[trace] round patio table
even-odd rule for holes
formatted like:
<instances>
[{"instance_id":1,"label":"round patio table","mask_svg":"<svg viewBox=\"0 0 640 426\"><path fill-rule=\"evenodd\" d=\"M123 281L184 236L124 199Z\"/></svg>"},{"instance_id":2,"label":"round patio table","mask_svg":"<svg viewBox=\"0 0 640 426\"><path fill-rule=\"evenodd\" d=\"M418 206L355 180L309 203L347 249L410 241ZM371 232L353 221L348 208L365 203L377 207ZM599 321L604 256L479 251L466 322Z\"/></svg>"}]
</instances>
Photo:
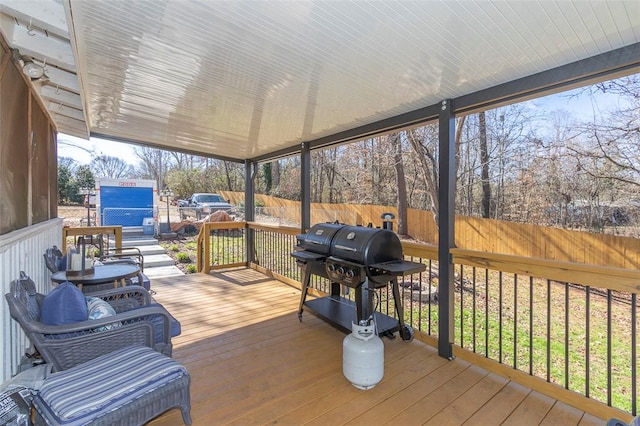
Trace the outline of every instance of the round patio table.
<instances>
[{"instance_id":1,"label":"round patio table","mask_svg":"<svg viewBox=\"0 0 640 426\"><path fill-rule=\"evenodd\" d=\"M107 264L105 265L99 265L94 267L94 272L80 275L74 274L69 274L65 271L55 272L51 278L54 283L60 283L68 281L82 289L86 284L87 286L100 284L113 283L114 287L125 286L125 279L136 276L140 273L140 269L137 265L129 264Z\"/></svg>"}]
</instances>

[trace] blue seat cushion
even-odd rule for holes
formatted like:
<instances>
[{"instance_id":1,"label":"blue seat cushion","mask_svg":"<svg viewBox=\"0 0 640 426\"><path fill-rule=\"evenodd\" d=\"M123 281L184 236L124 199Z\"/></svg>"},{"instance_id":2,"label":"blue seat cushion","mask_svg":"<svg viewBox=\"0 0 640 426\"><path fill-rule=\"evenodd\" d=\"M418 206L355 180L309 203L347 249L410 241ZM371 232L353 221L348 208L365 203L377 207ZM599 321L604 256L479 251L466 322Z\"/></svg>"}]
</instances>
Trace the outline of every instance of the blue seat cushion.
<instances>
[{"instance_id":1,"label":"blue seat cushion","mask_svg":"<svg viewBox=\"0 0 640 426\"><path fill-rule=\"evenodd\" d=\"M44 382L34 400L35 407L48 424L56 424L68 426L87 424L148 393L170 382L188 374L187 370L174 360L147 347L139 346L129 346L115 351L69 369L51 374Z\"/></svg>"}]
</instances>

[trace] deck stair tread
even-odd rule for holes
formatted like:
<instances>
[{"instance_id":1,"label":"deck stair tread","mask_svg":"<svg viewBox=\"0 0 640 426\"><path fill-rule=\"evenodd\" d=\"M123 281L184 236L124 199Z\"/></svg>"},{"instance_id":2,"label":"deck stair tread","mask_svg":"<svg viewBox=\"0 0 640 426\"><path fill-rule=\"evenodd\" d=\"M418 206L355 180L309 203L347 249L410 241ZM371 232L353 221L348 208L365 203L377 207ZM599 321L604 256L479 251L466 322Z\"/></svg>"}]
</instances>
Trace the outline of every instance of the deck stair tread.
<instances>
[{"instance_id":1,"label":"deck stair tread","mask_svg":"<svg viewBox=\"0 0 640 426\"><path fill-rule=\"evenodd\" d=\"M122 247L127 248L138 248L144 258L144 273L150 278L184 275L183 271L176 267L174 259L169 256L164 248L158 244L158 240L151 235L144 235L142 231L143 227L123 227Z\"/></svg>"}]
</instances>

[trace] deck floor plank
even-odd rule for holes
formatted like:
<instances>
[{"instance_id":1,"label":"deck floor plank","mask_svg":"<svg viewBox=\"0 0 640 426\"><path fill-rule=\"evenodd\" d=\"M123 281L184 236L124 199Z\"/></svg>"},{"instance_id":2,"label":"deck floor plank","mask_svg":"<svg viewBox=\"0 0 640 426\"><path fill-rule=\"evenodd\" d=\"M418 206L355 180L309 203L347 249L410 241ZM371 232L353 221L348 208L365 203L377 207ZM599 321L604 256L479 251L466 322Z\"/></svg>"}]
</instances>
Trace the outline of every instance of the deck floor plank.
<instances>
[{"instance_id":1,"label":"deck floor plank","mask_svg":"<svg viewBox=\"0 0 640 426\"><path fill-rule=\"evenodd\" d=\"M537 392L531 392L524 400L503 423L504 426L519 426L523 424L537 424L541 423L549 411L553 407L555 400Z\"/></svg>"},{"instance_id":2,"label":"deck floor plank","mask_svg":"<svg viewBox=\"0 0 640 426\"><path fill-rule=\"evenodd\" d=\"M351 425L392 424L466 425L530 424L595 426L603 421L461 360L448 361L438 356L436 349L416 340L412 342L384 338L385 352L384 379L369 391L357 390L342 375L342 344L345 334L306 311L301 322L297 319L300 291L250 269L236 269L209 274L194 274L178 278L154 278L155 300L164 305L182 324L182 334L174 340L174 358L186 366L192 377L191 394L193 425L230 424L234 425L281 424ZM183 424L179 410L172 410L149 423L155 426Z\"/></svg>"},{"instance_id":3,"label":"deck floor plank","mask_svg":"<svg viewBox=\"0 0 640 426\"><path fill-rule=\"evenodd\" d=\"M426 425L451 425L451 426L464 424L471 416L481 408L508 383L508 380L495 374L489 373L467 391L454 400L445 408L432 418L425 422Z\"/></svg>"},{"instance_id":4,"label":"deck floor plank","mask_svg":"<svg viewBox=\"0 0 640 426\"><path fill-rule=\"evenodd\" d=\"M514 382L510 382L505 386L490 400L468 420L468 424L488 424L495 422L494 424L502 424L519 404L524 400L531 391L527 388Z\"/></svg>"},{"instance_id":5,"label":"deck floor plank","mask_svg":"<svg viewBox=\"0 0 640 426\"><path fill-rule=\"evenodd\" d=\"M423 424L439 413L443 409L488 374L485 370L474 366L467 366L456 375L448 377L447 381L441 384L433 380L435 375L426 376L414 386L410 386L385 402L387 410L387 416L377 410L366 413L359 417L355 423L361 423L361 419L376 419L370 415L375 414L386 423L403 424Z\"/></svg>"},{"instance_id":6,"label":"deck floor plank","mask_svg":"<svg viewBox=\"0 0 640 426\"><path fill-rule=\"evenodd\" d=\"M540 424L542 426L559 426L569 424L579 424L582 418L584 413L564 403L557 401Z\"/></svg>"}]
</instances>

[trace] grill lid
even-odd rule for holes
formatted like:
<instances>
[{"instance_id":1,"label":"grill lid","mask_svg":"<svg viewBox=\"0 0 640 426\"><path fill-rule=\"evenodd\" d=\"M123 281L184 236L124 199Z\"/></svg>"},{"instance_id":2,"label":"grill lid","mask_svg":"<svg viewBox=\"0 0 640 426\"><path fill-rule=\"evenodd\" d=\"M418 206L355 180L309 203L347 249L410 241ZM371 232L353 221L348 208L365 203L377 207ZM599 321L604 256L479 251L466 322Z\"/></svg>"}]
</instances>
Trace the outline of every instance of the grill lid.
<instances>
[{"instance_id":1,"label":"grill lid","mask_svg":"<svg viewBox=\"0 0 640 426\"><path fill-rule=\"evenodd\" d=\"M345 225L329 223L321 223L315 225L310 228L306 235L304 235L302 239L299 239L300 246L305 250L320 254L327 256L330 254L332 240L337 232L347 226Z\"/></svg>"},{"instance_id":2,"label":"grill lid","mask_svg":"<svg viewBox=\"0 0 640 426\"><path fill-rule=\"evenodd\" d=\"M397 235L392 231L385 229L373 228L354 226L345 226L338 231L333 239L331 251L331 256L337 257L367 266L374 264L398 260L402 260L402 248L401 243Z\"/></svg>"}]
</instances>

